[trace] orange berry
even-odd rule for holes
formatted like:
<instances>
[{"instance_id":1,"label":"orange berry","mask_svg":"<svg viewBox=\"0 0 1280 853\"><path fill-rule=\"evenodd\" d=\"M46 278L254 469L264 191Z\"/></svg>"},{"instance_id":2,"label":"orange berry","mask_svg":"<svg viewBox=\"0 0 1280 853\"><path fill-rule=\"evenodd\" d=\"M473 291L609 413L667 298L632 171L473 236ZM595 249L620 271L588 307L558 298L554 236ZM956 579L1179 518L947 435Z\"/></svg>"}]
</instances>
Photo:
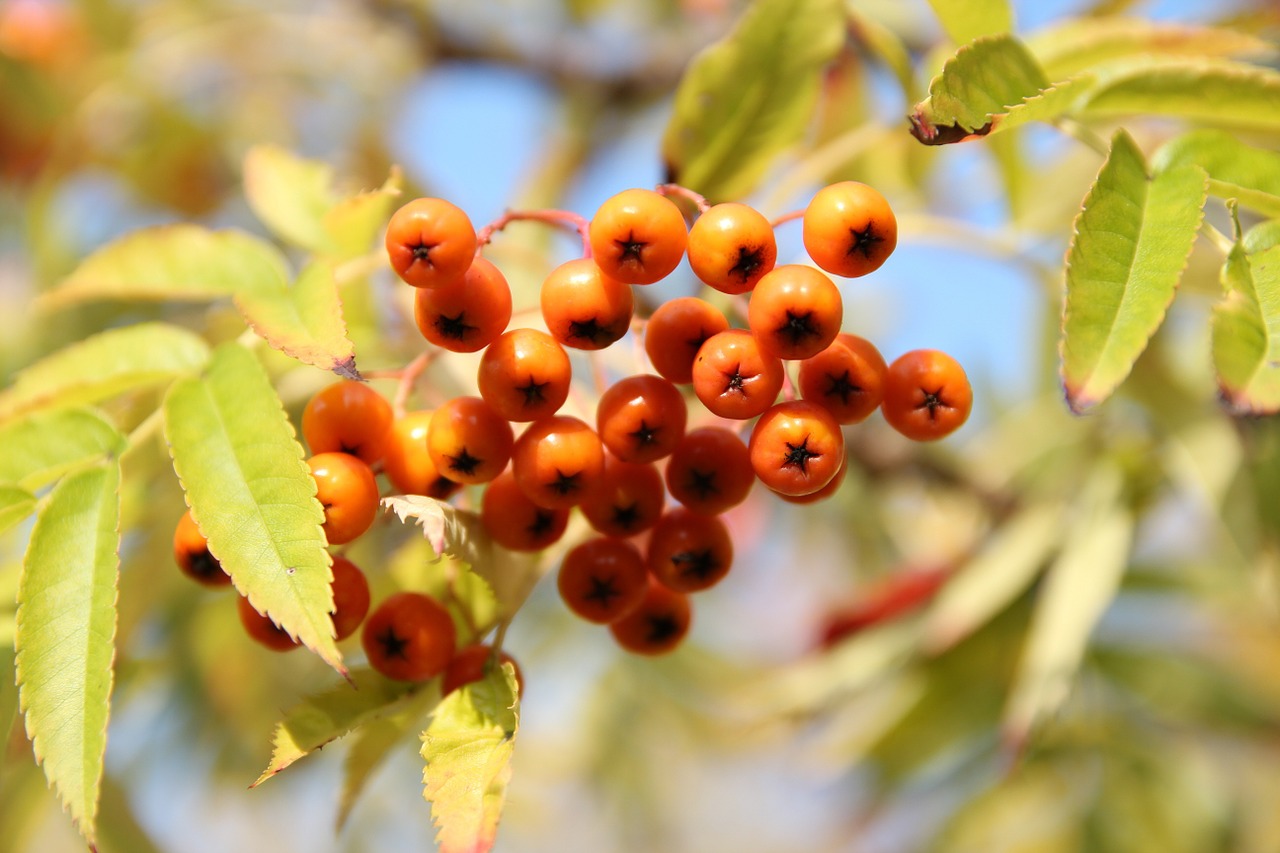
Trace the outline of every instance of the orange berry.
<instances>
[{"instance_id":1,"label":"orange berry","mask_svg":"<svg viewBox=\"0 0 1280 853\"><path fill-rule=\"evenodd\" d=\"M356 457L342 453L331 452L318 454L308 458L308 464L317 485L317 498L324 508L325 519L323 528L329 544L344 544L357 538L371 526L376 516L379 500L377 481L368 465Z\"/></svg>"},{"instance_id":2,"label":"orange berry","mask_svg":"<svg viewBox=\"0 0 1280 853\"><path fill-rule=\"evenodd\" d=\"M665 481L671 497L689 509L704 515L717 515L745 501L756 480L747 446L734 432L720 427L703 427L687 433L667 461Z\"/></svg>"},{"instance_id":3,"label":"orange berry","mask_svg":"<svg viewBox=\"0 0 1280 853\"><path fill-rule=\"evenodd\" d=\"M688 595L671 590L651 578L644 597L636 608L609 625L609 630L621 647L634 653L649 655L657 655L670 652L680 644L690 629L692 612Z\"/></svg>"},{"instance_id":4,"label":"orange berry","mask_svg":"<svg viewBox=\"0 0 1280 853\"><path fill-rule=\"evenodd\" d=\"M651 314L644 331L644 341L646 353L655 371L669 381L680 384L692 382L692 368L699 349L711 336L729 329L729 322L721 311L706 301L695 297L679 297L665 302Z\"/></svg>"},{"instance_id":5,"label":"orange berry","mask_svg":"<svg viewBox=\"0 0 1280 853\"><path fill-rule=\"evenodd\" d=\"M636 188L623 191L606 200L597 210L590 223L589 236L593 260L608 276L629 284L651 284L664 278L676 268L684 254L688 239L688 231L683 214L671 200L654 191Z\"/></svg>"},{"instance_id":6,"label":"orange berry","mask_svg":"<svg viewBox=\"0 0 1280 853\"><path fill-rule=\"evenodd\" d=\"M908 352L894 361L886 372L881 410L887 422L898 432L915 441L934 441L949 435L965 423L972 409L972 390L962 366L949 355L938 350L921 349Z\"/></svg>"},{"instance_id":7,"label":"orange berry","mask_svg":"<svg viewBox=\"0 0 1280 853\"><path fill-rule=\"evenodd\" d=\"M265 614L257 611L245 596L239 596L237 602L238 615L242 625L248 635L258 643L274 651L289 651L299 647L300 643Z\"/></svg>"},{"instance_id":8,"label":"orange berry","mask_svg":"<svg viewBox=\"0 0 1280 853\"><path fill-rule=\"evenodd\" d=\"M385 238L385 245L392 267L404 282L416 287L434 287L460 280L474 261L477 245L476 232L467 214L450 202L437 198L419 198L409 202L397 210L390 219Z\"/></svg>"},{"instance_id":9,"label":"orange berry","mask_svg":"<svg viewBox=\"0 0 1280 853\"><path fill-rule=\"evenodd\" d=\"M427 436L433 412L427 410L408 413L392 422L383 459L383 470L394 487L403 494L423 495L441 500L447 500L462 488L462 484L441 475L431 458L427 446Z\"/></svg>"},{"instance_id":10,"label":"orange berry","mask_svg":"<svg viewBox=\"0 0 1280 853\"><path fill-rule=\"evenodd\" d=\"M583 514L594 529L603 534L620 538L630 537L650 528L662 514L665 498L663 478L653 464L638 464L621 461L611 453L606 453L604 472L594 495L581 504Z\"/></svg>"},{"instance_id":11,"label":"orange berry","mask_svg":"<svg viewBox=\"0 0 1280 853\"><path fill-rule=\"evenodd\" d=\"M432 461L442 476L460 483L477 484L488 482L500 474L510 461L514 439L513 430L507 421L491 409L481 397L462 396L452 399L434 411L427 433L427 448Z\"/></svg>"},{"instance_id":12,"label":"orange berry","mask_svg":"<svg viewBox=\"0 0 1280 853\"><path fill-rule=\"evenodd\" d=\"M817 193L805 209L802 225L802 237L805 248L813 262L827 272L846 277L860 277L878 269L893 252L897 241L896 217L886 199L876 190L862 183L846 181L827 186Z\"/></svg>"},{"instance_id":13,"label":"orange berry","mask_svg":"<svg viewBox=\"0 0 1280 853\"><path fill-rule=\"evenodd\" d=\"M393 594L385 599L366 619L361 634L362 645L371 667L388 678L404 681L424 681L442 673L454 656L456 648L456 627L446 608L435 599L423 593L405 591Z\"/></svg>"},{"instance_id":14,"label":"orange berry","mask_svg":"<svg viewBox=\"0 0 1280 853\"><path fill-rule=\"evenodd\" d=\"M600 438L607 449L623 461L637 463L653 462L670 454L686 431L687 411L683 396L672 382L655 375L637 375L620 379L601 395L597 408L597 427Z\"/></svg>"},{"instance_id":15,"label":"orange berry","mask_svg":"<svg viewBox=\"0 0 1280 853\"><path fill-rule=\"evenodd\" d=\"M742 294L752 290L761 277L774 268L777 252L774 232L769 220L753 208L740 203L722 203L714 206L701 214L690 229L688 237L688 258L695 275L712 288L728 294Z\"/></svg>"},{"instance_id":16,"label":"orange berry","mask_svg":"<svg viewBox=\"0 0 1280 853\"><path fill-rule=\"evenodd\" d=\"M844 441L840 426L825 408L809 401L800 400L780 403L766 411L754 426L748 445L752 467L759 479L770 489L786 495L808 495L822 488L833 478L844 463Z\"/></svg>"},{"instance_id":17,"label":"orange berry","mask_svg":"<svg viewBox=\"0 0 1280 853\"><path fill-rule=\"evenodd\" d=\"M336 640L342 640L353 634L359 627L369 610L371 600L369 584L365 575L354 563L342 556L334 556L332 566L332 587L334 602L332 617Z\"/></svg>"},{"instance_id":18,"label":"orange berry","mask_svg":"<svg viewBox=\"0 0 1280 853\"><path fill-rule=\"evenodd\" d=\"M597 489L604 473L604 449L597 434L585 423L573 417L557 415L534 422L529 426L516 442L512 455L512 468L516 483L531 501L541 507L552 509L567 509L584 501Z\"/></svg>"},{"instance_id":19,"label":"orange berry","mask_svg":"<svg viewBox=\"0 0 1280 853\"><path fill-rule=\"evenodd\" d=\"M832 344L821 352L800 363L797 385L802 398L823 406L842 424L858 423L867 418L880 404L883 394L887 365L876 347L866 339L848 334L840 334Z\"/></svg>"},{"instance_id":20,"label":"orange berry","mask_svg":"<svg viewBox=\"0 0 1280 853\"><path fill-rule=\"evenodd\" d=\"M748 323L762 350L766 353L785 360L805 359L820 352L832 343L838 334L843 317L842 299L839 290L829 277L822 272L809 266L792 264L777 267L761 278L752 294L748 308Z\"/></svg>"},{"instance_id":21,"label":"orange berry","mask_svg":"<svg viewBox=\"0 0 1280 853\"><path fill-rule=\"evenodd\" d=\"M301 424L303 436L312 454L339 452L351 454L371 465L383 458L387 436L393 417L391 405L385 398L366 383L350 380L346 380L325 387L312 396L303 411Z\"/></svg>"},{"instance_id":22,"label":"orange berry","mask_svg":"<svg viewBox=\"0 0 1280 853\"><path fill-rule=\"evenodd\" d=\"M782 387L785 376L781 359L764 352L751 332L739 329L731 329L712 336L702 345L694 362L692 374L695 394L708 410L719 417L742 420L757 416L774 403Z\"/></svg>"},{"instance_id":23,"label":"orange berry","mask_svg":"<svg viewBox=\"0 0 1280 853\"><path fill-rule=\"evenodd\" d=\"M481 358L477 376L480 395L500 416L511 422L528 422L555 414L567 399L572 375L570 359L562 346L548 334L534 329L521 328L505 332L487 347Z\"/></svg>"},{"instance_id":24,"label":"orange berry","mask_svg":"<svg viewBox=\"0 0 1280 853\"><path fill-rule=\"evenodd\" d=\"M174 532L173 547L175 561L184 574L203 585L211 587L223 587L231 584L231 578L222 568L219 562L209 551L207 541L199 529L189 508L179 520Z\"/></svg>"},{"instance_id":25,"label":"orange berry","mask_svg":"<svg viewBox=\"0 0 1280 853\"><path fill-rule=\"evenodd\" d=\"M571 611L582 618L598 624L607 624L623 616L639 604L645 594L648 578L643 558L636 546L623 539L600 537L584 541L566 554L557 575L557 587L562 599Z\"/></svg>"},{"instance_id":26,"label":"orange berry","mask_svg":"<svg viewBox=\"0 0 1280 853\"><path fill-rule=\"evenodd\" d=\"M487 674L495 662L492 646L484 644L472 644L458 650L444 671L441 683L441 695L446 696L462 686L482 680ZM498 653L497 663L509 664L513 667L516 686L517 696L522 696L524 691L524 680L518 663L504 650Z\"/></svg>"},{"instance_id":27,"label":"orange berry","mask_svg":"<svg viewBox=\"0 0 1280 853\"><path fill-rule=\"evenodd\" d=\"M443 283L433 288L420 288L415 293L415 323L426 340L446 350L463 353L476 352L487 346L505 330L511 318L512 300L508 282L496 266L483 257L476 257L461 279Z\"/></svg>"},{"instance_id":28,"label":"orange berry","mask_svg":"<svg viewBox=\"0 0 1280 853\"><path fill-rule=\"evenodd\" d=\"M540 292L542 316L552 337L565 346L586 350L600 350L622 338L630 327L634 305L632 291L628 285L607 275L589 259L575 259L564 263L553 270L543 282Z\"/></svg>"},{"instance_id":29,"label":"orange berry","mask_svg":"<svg viewBox=\"0 0 1280 853\"><path fill-rule=\"evenodd\" d=\"M723 522L718 517L702 515L681 507L666 512L652 530L647 546L646 561L649 571L655 579L668 588L678 592L688 593L706 589L718 583L729 571L733 558L732 540Z\"/></svg>"},{"instance_id":30,"label":"orange berry","mask_svg":"<svg viewBox=\"0 0 1280 853\"><path fill-rule=\"evenodd\" d=\"M558 541L566 530L569 518L569 509L549 509L536 505L519 487L512 472L509 468L488 484L482 496L481 520L492 539L499 545L510 550L524 552L540 551Z\"/></svg>"}]
</instances>

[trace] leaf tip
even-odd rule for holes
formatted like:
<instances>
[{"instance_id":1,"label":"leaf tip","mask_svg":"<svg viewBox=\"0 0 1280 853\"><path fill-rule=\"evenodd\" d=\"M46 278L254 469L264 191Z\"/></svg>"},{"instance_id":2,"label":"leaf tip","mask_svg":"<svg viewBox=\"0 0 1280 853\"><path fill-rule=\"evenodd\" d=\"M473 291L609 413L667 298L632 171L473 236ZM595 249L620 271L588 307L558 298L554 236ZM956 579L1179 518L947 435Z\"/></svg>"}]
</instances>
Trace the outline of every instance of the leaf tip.
<instances>
[{"instance_id":1,"label":"leaf tip","mask_svg":"<svg viewBox=\"0 0 1280 853\"><path fill-rule=\"evenodd\" d=\"M356 381L364 381L363 377L357 369L354 355L337 363L332 369L332 372L344 379Z\"/></svg>"}]
</instances>

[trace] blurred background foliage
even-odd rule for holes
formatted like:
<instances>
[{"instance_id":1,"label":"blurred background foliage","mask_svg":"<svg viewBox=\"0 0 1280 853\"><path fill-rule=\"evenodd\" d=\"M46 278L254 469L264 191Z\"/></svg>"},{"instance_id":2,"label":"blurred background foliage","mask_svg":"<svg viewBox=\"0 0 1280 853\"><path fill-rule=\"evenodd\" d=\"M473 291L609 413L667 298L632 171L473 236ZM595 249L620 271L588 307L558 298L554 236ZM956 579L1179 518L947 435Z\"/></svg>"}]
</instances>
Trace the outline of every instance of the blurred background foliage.
<instances>
[{"instance_id":1,"label":"blurred background foliage","mask_svg":"<svg viewBox=\"0 0 1280 853\"><path fill-rule=\"evenodd\" d=\"M983 142L928 149L910 137L905 116L953 49L924 0L849 0L850 39L826 77L812 132L773 165L749 200L771 216L802 206L819 185L849 178L875 184L899 211L899 253L877 276L846 285L846 328L875 340L889 357L916 346L938 346L960 357L977 386L975 420L940 446L912 447L877 420L850 429L850 474L833 501L799 508L758 493L729 517L740 555L729 581L699 599L691 642L667 660L635 660L617 652L606 634L567 615L547 583L537 589L506 638L528 681L500 851L912 851L1006 853L1280 850L1280 598L1280 432L1274 418L1232 419L1217 402L1209 360L1208 313L1220 290L1216 249L1198 244L1171 315L1116 397L1083 419L1067 413L1056 373L1062 258L1078 206L1102 158L1053 130L1029 127ZM271 142L330 164L340 188L379 187L397 164L409 194L445 195L485 223L507 207L564 207L587 214L616 190L663 180L658 142L680 74L696 51L728 30L742 6L730 0L390 0L253 3L223 0L3 0L0 20L0 378L94 329L158 316L220 340L243 328L230 306L99 304L43 315L32 303L95 247L140 225L184 220L261 231L244 199L240 165L252 146ZM227 599L196 588L173 570L169 546L183 497L159 440L127 455L119 659L100 831L104 851L427 849L432 838L412 725L335 836L348 745L340 743L252 792L280 712L331 681L319 660L267 652L245 641ZM23 545L20 532L0 543L0 853L80 848L31 756L12 688L12 606ZM1280 30L1275 3L1028 2L1015 4L1019 32L1120 15L1218 23L1274 41ZM344 285L347 319L363 370L400 367L421 349L402 293L377 269ZM422 541L388 518L350 550L382 593L422 571ZM491 253L525 296L573 244L533 227L501 235ZM927 571L951 578L917 607L834 640L828 630ZM329 376L271 354L267 359L292 415ZM461 357L433 365L418 393L426 405L466 388L471 364ZM109 410L126 430L155 408L155 399L118 399ZM1135 120L1125 124L1148 152L1179 125ZM685 267L654 293L694 292L696 282ZM799 235L782 228L780 257L799 258Z\"/></svg>"}]
</instances>

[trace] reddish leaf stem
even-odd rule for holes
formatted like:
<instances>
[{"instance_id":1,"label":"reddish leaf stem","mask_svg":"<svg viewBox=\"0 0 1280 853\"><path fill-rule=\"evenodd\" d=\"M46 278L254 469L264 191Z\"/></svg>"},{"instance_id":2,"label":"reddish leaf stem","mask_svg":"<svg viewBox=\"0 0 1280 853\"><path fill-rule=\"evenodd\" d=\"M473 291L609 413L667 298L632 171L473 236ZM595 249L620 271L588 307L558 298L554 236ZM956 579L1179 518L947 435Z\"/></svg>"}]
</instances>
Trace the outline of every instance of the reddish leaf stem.
<instances>
[{"instance_id":1,"label":"reddish leaf stem","mask_svg":"<svg viewBox=\"0 0 1280 853\"><path fill-rule=\"evenodd\" d=\"M538 221L575 230L582 240L584 258L590 258L592 254L589 236L589 220L576 212L554 209L536 209L519 211L509 210L496 220L483 227L477 233L477 254L492 240L494 234L504 229L510 223L516 221Z\"/></svg>"},{"instance_id":2,"label":"reddish leaf stem","mask_svg":"<svg viewBox=\"0 0 1280 853\"><path fill-rule=\"evenodd\" d=\"M771 227L775 229L784 224L802 218L805 210L801 209L788 212L777 217L771 221Z\"/></svg>"},{"instance_id":3,"label":"reddish leaf stem","mask_svg":"<svg viewBox=\"0 0 1280 853\"><path fill-rule=\"evenodd\" d=\"M656 191L663 196L684 198L692 202L700 214L710 209L711 205L704 196L688 188L672 183L657 185Z\"/></svg>"}]
</instances>

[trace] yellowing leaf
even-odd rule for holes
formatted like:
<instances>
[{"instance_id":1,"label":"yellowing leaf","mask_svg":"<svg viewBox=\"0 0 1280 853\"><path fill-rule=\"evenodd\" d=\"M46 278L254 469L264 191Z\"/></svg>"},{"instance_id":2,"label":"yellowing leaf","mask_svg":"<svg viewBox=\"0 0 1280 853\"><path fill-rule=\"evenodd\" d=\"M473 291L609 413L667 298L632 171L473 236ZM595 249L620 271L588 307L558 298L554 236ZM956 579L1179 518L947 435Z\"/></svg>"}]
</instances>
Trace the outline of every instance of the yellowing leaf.
<instances>
[{"instance_id":1,"label":"yellowing leaf","mask_svg":"<svg viewBox=\"0 0 1280 853\"><path fill-rule=\"evenodd\" d=\"M384 184L378 189L358 193L338 201L325 213L322 224L329 242L329 254L339 259L352 258L370 251L370 246L385 227L394 207L402 192L403 178L398 169L393 169Z\"/></svg>"},{"instance_id":2,"label":"yellowing leaf","mask_svg":"<svg viewBox=\"0 0 1280 853\"><path fill-rule=\"evenodd\" d=\"M244 160L244 182L246 198L255 215L283 240L314 252L321 252L326 248L328 237L323 226L323 218L336 200L332 193L332 169L323 162L305 159L279 146L259 145L250 149Z\"/></svg>"},{"instance_id":3,"label":"yellowing leaf","mask_svg":"<svg viewBox=\"0 0 1280 853\"><path fill-rule=\"evenodd\" d=\"M355 367L354 346L348 337L337 287L330 266L317 262L304 269L292 287L282 285L270 290L240 293L235 300L247 323L273 347L298 360L350 379L360 379Z\"/></svg>"},{"instance_id":4,"label":"yellowing leaf","mask_svg":"<svg viewBox=\"0 0 1280 853\"><path fill-rule=\"evenodd\" d=\"M188 503L213 553L239 590L259 610L345 675L330 616L333 609L330 561L321 525L325 517L302 449L272 384L253 354L237 344L225 344L216 349L205 376L177 381L164 400L165 436Z\"/></svg>"},{"instance_id":5,"label":"yellowing leaf","mask_svg":"<svg viewBox=\"0 0 1280 853\"><path fill-rule=\"evenodd\" d=\"M70 408L31 413L0 426L0 474L0 483L13 483L28 489L38 489L69 470L111 454L117 454L125 448L125 440L112 423L99 413L88 409Z\"/></svg>"},{"instance_id":6,"label":"yellowing leaf","mask_svg":"<svg viewBox=\"0 0 1280 853\"><path fill-rule=\"evenodd\" d=\"M19 588L16 639L16 668L27 733L47 777L87 840L94 844L113 672L118 564L119 463L114 461L68 475L57 484L38 516L26 554Z\"/></svg>"},{"instance_id":7,"label":"yellowing leaf","mask_svg":"<svg viewBox=\"0 0 1280 853\"><path fill-rule=\"evenodd\" d=\"M1013 12L1008 0L928 0L950 38L958 44L964 44L982 36L1009 33L1013 27Z\"/></svg>"},{"instance_id":8,"label":"yellowing leaf","mask_svg":"<svg viewBox=\"0 0 1280 853\"><path fill-rule=\"evenodd\" d=\"M1255 253L1248 253L1244 245L1238 243L1233 248L1223 268L1222 277L1227 293L1224 301L1215 308L1213 319L1213 355L1223 399L1237 412L1261 415L1280 411L1280 244Z\"/></svg>"}]
</instances>

